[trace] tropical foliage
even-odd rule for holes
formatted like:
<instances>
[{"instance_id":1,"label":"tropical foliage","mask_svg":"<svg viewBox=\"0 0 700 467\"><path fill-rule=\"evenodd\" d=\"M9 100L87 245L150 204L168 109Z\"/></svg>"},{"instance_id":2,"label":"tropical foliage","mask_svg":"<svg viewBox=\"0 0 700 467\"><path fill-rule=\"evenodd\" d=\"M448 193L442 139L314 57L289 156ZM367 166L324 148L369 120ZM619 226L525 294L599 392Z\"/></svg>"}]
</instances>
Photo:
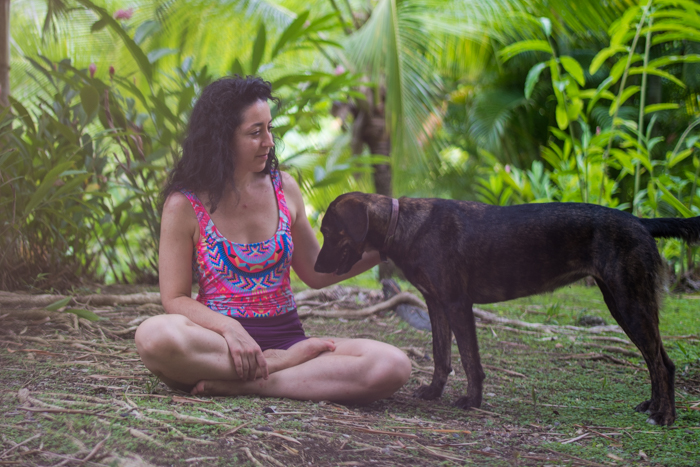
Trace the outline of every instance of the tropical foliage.
<instances>
[{"instance_id":1,"label":"tropical foliage","mask_svg":"<svg viewBox=\"0 0 700 467\"><path fill-rule=\"evenodd\" d=\"M12 82L14 99L2 115L0 163L0 288L68 286L86 278L146 282L155 278L159 223L159 188L177 156L193 99L210 80L229 74L259 74L270 80L283 101L274 110L282 164L300 180L313 224L336 195L348 190L472 199L500 205L550 201L593 202L647 216L688 216L700 214L699 176L700 6L687 0L572 2L381 0L368 3L319 1L311 7L290 1L278 4L267 1L211 2L203 0L140 5L134 11L111 2L22 0L19 5L32 5L16 16L24 32L15 41ZM662 250L680 277L693 267L694 252L675 241L665 241Z\"/></svg>"}]
</instances>

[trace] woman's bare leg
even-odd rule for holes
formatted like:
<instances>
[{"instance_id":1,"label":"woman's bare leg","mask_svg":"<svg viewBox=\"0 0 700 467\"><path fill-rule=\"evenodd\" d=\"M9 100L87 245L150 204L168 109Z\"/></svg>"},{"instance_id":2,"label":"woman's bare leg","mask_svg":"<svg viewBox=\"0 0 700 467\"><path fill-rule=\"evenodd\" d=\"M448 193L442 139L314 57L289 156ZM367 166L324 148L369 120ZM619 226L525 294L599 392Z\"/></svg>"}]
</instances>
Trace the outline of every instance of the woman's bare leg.
<instances>
[{"instance_id":1,"label":"woman's bare leg","mask_svg":"<svg viewBox=\"0 0 700 467\"><path fill-rule=\"evenodd\" d=\"M191 392L195 395L235 396L253 394L266 396L318 401L323 400L351 403L368 403L390 396L406 383L411 373L411 363L402 351L390 345L376 341L364 339L336 339L336 350L332 352L324 352L317 357L295 366L270 374L269 380L240 381L208 380L200 381Z\"/></svg>"},{"instance_id":2,"label":"woman's bare leg","mask_svg":"<svg viewBox=\"0 0 700 467\"><path fill-rule=\"evenodd\" d=\"M198 325L181 315L159 315L144 321L137 330L135 338L138 351L145 366L170 387L189 392L200 380L226 380L232 382L240 380L235 368L227 343L221 335ZM262 353L266 358L270 374L297 365L315 357L321 353L336 348L331 340L308 339L294 345L288 350L268 350Z\"/></svg>"}]
</instances>

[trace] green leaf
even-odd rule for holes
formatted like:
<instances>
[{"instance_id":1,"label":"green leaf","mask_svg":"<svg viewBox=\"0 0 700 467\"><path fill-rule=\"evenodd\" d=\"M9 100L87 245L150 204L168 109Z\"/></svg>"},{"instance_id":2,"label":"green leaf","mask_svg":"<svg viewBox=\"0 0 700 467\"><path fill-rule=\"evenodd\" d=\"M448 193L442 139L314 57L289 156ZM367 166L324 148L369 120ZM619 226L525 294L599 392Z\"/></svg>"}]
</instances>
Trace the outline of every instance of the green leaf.
<instances>
[{"instance_id":1,"label":"green leaf","mask_svg":"<svg viewBox=\"0 0 700 467\"><path fill-rule=\"evenodd\" d=\"M235 58L231 66L231 71L232 75L238 75L242 77L246 75L242 64L238 58Z\"/></svg>"},{"instance_id":2,"label":"green leaf","mask_svg":"<svg viewBox=\"0 0 700 467\"><path fill-rule=\"evenodd\" d=\"M700 54L688 54L690 55L678 56L664 56L650 61L647 65L651 68L656 68L667 65L671 64L684 63L695 63L700 62Z\"/></svg>"},{"instance_id":3,"label":"green leaf","mask_svg":"<svg viewBox=\"0 0 700 467\"><path fill-rule=\"evenodd\" d=\"M611 106L609 110L609 115L611 116L617 111L619 107L631 97L635 94L640 91L641 88L638 86L630 86L625 89L622 93L614 102Z\"/></svg>"},{"instance_id":4,"label":"green leaf","mask_svg":"<svg viewBox=\"0 0 700 467\"><path fill-rule=\"evenodd\" d=\"M101 19L97 21L91 26L91 33L93 33L101 30L108 25L107 21L103 19Z\"/></svg>"},{"instance_id":5,"label":"green leaf","mask_svg":"<svg viewBox=\"0 0 700 467\"><path fill-rule=\"evenodd\" d=\"M46 175L41 183L28 202L23 211L23 216L26 217L43 201L45 201L46 196L61 173L63 172L73 165L73 161L66 161L59 164L50 170Z\"/></svg>"},{"instance_id":6,"label":"green leaf","mask_svg":"<svg viewBox=\"0 0 700 467\"><path fill-rule=\"evenodd\" d=\"M141 45L146 39L156 32L160 31L160 24L157 22L152 20L148 20L140 24L136 30L134 37L134 41L137 45Z\"/></svg>"},{"instance_id":7,"label":"green leaf","mask_svg":"<svg viewBox=\"0 0 700 467\"><path fill-rule=\"evenodd\" d=\"M664 184L671 186L675 185L667 176L663 175L656 180L656 184L663 194L660 198L676 209L676 211L686 218L694 217L694 214L665 187Z\"/></svg>"},{"instance_id":8,"label":"green leaf","mask_svg":"<svg viewBox=\"0 0 700 467\"><path fill-rule=\"evenodd\" d=\"M256 39L254 45L253 52L251 58L251 74L256 74L260 65L262 61L265 50L266 40L266 31L264 23L261 22Z\"/></svg>"},{"instance_id":9,"label":"green leaf","mask_svg":"<svg viewBox=\"0 0 700 467\"><path fill-rule=\"evenodd\" d=\"M564 130L568 127L569 122L568 118L567 113L563 105L559 104L556 107L556 119L559 129Z\"/></svg>"},{"instance_id":10,"label":"green leaf","mask_svg":"<svg viewBox=\"0 0 700 467\"><path fill-rule=\"evenodd\" d=\"M547 66L548 62L540 62L531 68L528 73L525 84L525 97L529 99L543 69Z\"/></svg>"},{"instance_id":11,"label":"green leaf","mask_svg":"<svg viewBox=\"0 0 700 467\"><path fill-rule=\"evenodd\" d=\"M573 58L568 56L561 56L560 61L563 67L581 86L585 86L585 78L584 71L580 64Z\"/></svg>"},{"instance_id":12,"label":"green leaf","mask_svg":"<svg viewBox=\"0 0 700 467\"><path fill-rule=\"evenodd\" d=\"M589 73L592 75L596 73L600 68L605 61L612 56L617 53L626 51L626 47L618 46L616 47L611 47L605 48L598 52L591 62L589 69Z\"/></svg>"},{"instance_id":13,"label":"green leaf","mask_svg":"<svg viewBox=\"0 0 700 467\"><path fill-rule=\"evenodd\" d=\"M686 88L685 84L677 78L671 74L661 70L656 69L649 67L635 67L630 69L629 74L634 75L642 74L646 71L647 75L648 74L654 75L662 77L671 81L677 85L682 88Z\"/></svg>"},{"instance_id":14,"label":"green leaf","mask_svg":"<svg viewBox=\"0 0 700 467\"><path fill-rule=\"evenodd\" d=\"M34 123L29 113L25 107L18 101L11 96L8 96L9 102L30 132L36 134L36 129Z\"/></svg>"},{"instance_id":15,"label":"green leaf","mask_svg":"<svg viewBox=\"0 0 700 467\"><path fill-rule=\"evenodd\" d=\"M628 56L622 56L618 61L611 69L609 77L612 79L613 85L620 79L628 65ZM630 66L634 63L642 60L642 56L638 54L634 54L629 60L629 64Z\"/></svg>"},{"instance_id":16,"label":"green leaf","mask_svg":"<svg viewBox=\"0 0 700 467\"><path fill-rule=\"evenodd\" d=\"M540 17L538 19L542 26L546 36L549 37L551 36L552 25L550 20L546 17Z\"/></svg>"},{"instance_id":17,"label":"green leaf","mask_svg":"<svg viewBox=\"0 0 700 467\"><path fill-rule=\"evenodd\" d=\"M309 10L302 12L285 30L281 35L271 53L271 58L274 58L281 50L287 42L299 36L309 15Z\"/></svg>"},{"instance_id":18,"label":"green leaf","mask_svg":"<svg viewBox=\"0 0 700 467\"><path fill-rule=\"evenodd\" d=\"M93 312L88 310L82 309L71 309L73 308L64 310L64 312L71 313L90 321L97 321L103 319Z\"/></svg>"},{"instance_id":19,"label":"green leaf","mask_svg":"<svg viewBox=\"0 0 700 467\"><path fill-rule=\"evenodd\" d=\"M65 297L45 307L46 311L56 311L61 308L66 306L72 299L72 297Z\"/></svg>"},{"instance_id":20,"label":"green leaf","mask_svg":"<svg viewBox=\"0 0 700 467\"><path fill-rule=\"evenodd\" d=\"M152 51L148 53L147 57L149 62L152 64L161 58L170 55L177 53L178 51L177 49L165 48L161 48Z\"/></svg>"},{"instance_id":21,"label":"green leaf","mask_svg":"<svg viewBox=\"0 0 700 467\"><path fill-rule=\"evenodd\" d=\"M661 104L655 104L649 105L644 107L644 113L647 114L658 111L667 110L672 110L680 108L679 104L673 103L663 103Z\"/></svg>"},{"instance_id":22,"label":"green leaf","mask_svg":"<svg viewBox=\"0 0 700 467\"><path fill-rule=\"evenodd\" d=\"M80 91L81 104L85 112L88 116L90 118L95 115L99 107L99 93L94 87L90 86L84 86Z\"/></svg>"},{"instance_id":23,"label":"green leaf","mask_svg":"<svg viewBox=\"0 0 700 467\"><path fill-rule=\"evenodd\" d=\"M134 59L149 83L152 83L152 67L147 57L141 49L127 33L119 23L103 8L94 4L89 0L76 0L77 2L96 13L118 34Z\"/></svg>"},{"instance_id":24,"label":"green leaf","mask_svg":"<svg viewBox=\"0 0 700 467\"><path fill-rule=\"evenodd\" d=\"M517 42L500 50L498 54L504 62L512 58L521 53L540 51L552 54L552 49L548 42L543 40L527 40Z\"/></svg>"},{"instance_id":25,"label":"green leaf","mask_svg":"<svg viewBox=\"0 0 700 467\"><path fill-rule=\"evenodd\" d=\"M681 151L674 156L672 152L669 151L667 154L667 166L669 169L673 167L683 160L690 156L693 152L694 148L690 148L685 150Z\"/></svg>"}]
</instances>

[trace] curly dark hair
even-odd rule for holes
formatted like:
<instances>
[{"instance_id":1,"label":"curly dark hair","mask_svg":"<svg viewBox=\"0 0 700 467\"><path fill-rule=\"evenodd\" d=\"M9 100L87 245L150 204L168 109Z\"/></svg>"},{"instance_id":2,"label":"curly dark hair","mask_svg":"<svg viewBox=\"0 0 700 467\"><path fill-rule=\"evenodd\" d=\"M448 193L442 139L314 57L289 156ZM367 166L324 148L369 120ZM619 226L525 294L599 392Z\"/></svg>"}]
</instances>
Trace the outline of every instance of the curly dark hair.
<instances>
[{"instance_id":1,"label":"curly dark hair","mask_svg":"<svg viewBox=\"0 0 700 467\"><path fill-rule=\"evenodd\" d=\"M271 84L258 77L250 76L244 77L236 76L220 79L208 85L203 91L192 111L182 149L182 155L169 175L165 186L161 193L161 206L172 192L182 189L198 192L207 191L210 204L210 213L214 212L228 185L232 184L234 170L232 149L231 145L235 131L242 122L244 110L259 100L279 103L279 99L273 96ZM277 169L279 164L273 146L270 150L263 173L269 173L272 169Z\"/></svg>"}]
</instances>

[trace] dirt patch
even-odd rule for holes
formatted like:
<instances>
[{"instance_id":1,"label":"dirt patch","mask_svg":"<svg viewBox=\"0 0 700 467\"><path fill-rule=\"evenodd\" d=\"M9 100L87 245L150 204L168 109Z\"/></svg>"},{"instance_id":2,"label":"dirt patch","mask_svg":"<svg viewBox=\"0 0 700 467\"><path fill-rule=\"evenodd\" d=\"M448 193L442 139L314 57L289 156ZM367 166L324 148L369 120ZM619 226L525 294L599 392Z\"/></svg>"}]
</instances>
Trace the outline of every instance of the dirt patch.
<instances>
[{"instance_id":1,"label":"dirt patch","mask_svg":"<svg viewBox=\"0 0 700 467\"><path fill-rule=\"evenodd\" d=\"M362 407L267 398L199 398L172 391L152 377L138 359L132 336L140 321L163 311L157 304L126 307L85 307L103 319L93 322L71 313L55 312L42 319L24 319L20 313L0 314L0 378L3 390L0 403L1 465L287 465L494 465L698 465L697 440L700 435L700 373L696 361L677 362L678 422L671 428L646 425L644 415L633 412L632 407L649 396L648 375L623 334L604 334L596 336L556 335L481 324L478 332L486 375L484 404L480 410L463 411L450 405L467 389L456 346L453 350L453 374L441 400L424 402L411 396L418 385L430 382L432 371L430 333L415 330L388 311L360 320L310 317L303 322L308 334L371 338L401 347L413 361L414 371L408 383L391 398ZM337 306L348 307L348 301L336 293ZM376 290L364 294L377 302ZM604 349L615 346L629 354Z\"/></svg>"}]
</instances>

